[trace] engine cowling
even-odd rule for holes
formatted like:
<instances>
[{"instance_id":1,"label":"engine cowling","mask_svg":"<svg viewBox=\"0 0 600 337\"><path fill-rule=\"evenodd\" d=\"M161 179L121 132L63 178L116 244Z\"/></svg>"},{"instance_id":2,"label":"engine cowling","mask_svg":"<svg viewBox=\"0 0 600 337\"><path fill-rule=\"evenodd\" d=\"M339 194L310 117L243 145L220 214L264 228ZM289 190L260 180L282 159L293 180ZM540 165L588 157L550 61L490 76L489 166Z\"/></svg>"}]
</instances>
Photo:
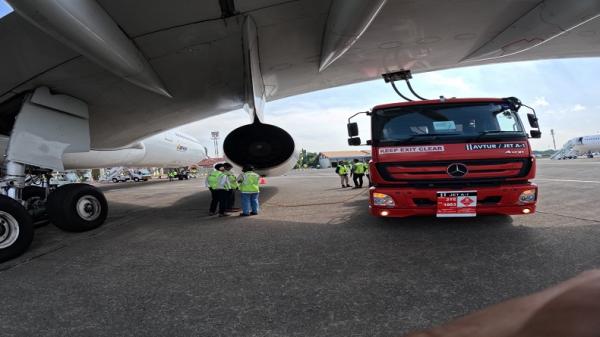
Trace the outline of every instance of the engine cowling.
<instances>
[{"instance_id":1,"label":"engine cowling","mask_svg":"<svg viewBox=\"0 0 600 337\"><path fill-rule=\"evenodd\" d=\"M273 125L256 122L255 123L239 127L228 134L223 143L223 148L226 158L235 165L241 167L247 164L253 165L257 173L266 176L272 176L281 175L292 169L298 160L298 154L294 140L290 134L281 128Z\"/></svg>"}]
</instances>

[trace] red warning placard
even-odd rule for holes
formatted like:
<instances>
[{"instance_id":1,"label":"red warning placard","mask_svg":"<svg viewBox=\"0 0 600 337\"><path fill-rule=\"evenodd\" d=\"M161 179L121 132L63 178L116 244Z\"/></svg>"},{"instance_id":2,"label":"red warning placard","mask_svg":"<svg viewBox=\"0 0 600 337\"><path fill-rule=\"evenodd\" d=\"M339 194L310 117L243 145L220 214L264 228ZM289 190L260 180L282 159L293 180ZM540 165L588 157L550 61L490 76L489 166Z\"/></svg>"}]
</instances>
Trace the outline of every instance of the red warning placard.
<instances>
[{"instance_id":1,"label":"red warning placard","mask_svg":"<svg viewBox=\"0 0 600 337\"><path fill-rule=\"evenodd\" d=\"M472 217L476 216L477 195L477 191L442 191L437 193L437 217Z\"/></svg>"}]
</instances>

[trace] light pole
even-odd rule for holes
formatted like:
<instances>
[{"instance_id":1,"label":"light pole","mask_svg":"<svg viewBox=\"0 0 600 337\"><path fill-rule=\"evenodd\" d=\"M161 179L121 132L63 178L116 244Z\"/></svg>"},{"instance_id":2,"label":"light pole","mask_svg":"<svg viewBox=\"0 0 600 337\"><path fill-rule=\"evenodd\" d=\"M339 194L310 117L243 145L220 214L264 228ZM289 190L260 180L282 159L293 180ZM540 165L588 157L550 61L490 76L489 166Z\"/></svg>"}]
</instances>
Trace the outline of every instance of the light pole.
<instances>
[{"instance_id":1,"label":"light pole","mask_svg":"<svg viewBox=\"0 0 600 337\"><path fill-rule=\"evenodd\" d=\"M555 134L554 129L551 129L550 132L552 136L553 140L554 151L555 149L556 151L556 147Z\"/></svg>"},{"instance_id":2,"label":"light pole","mask_svg":"<svg viewBox=\"0 0 600 337\"><path fill-rule=\"evenodd\" d=\"M215 153L215 158L218 158L219 156L218 142L219 138L219 131L214 131L212 132L211 133L211 139L213 140Z\"/></svg>"}]
</instances>

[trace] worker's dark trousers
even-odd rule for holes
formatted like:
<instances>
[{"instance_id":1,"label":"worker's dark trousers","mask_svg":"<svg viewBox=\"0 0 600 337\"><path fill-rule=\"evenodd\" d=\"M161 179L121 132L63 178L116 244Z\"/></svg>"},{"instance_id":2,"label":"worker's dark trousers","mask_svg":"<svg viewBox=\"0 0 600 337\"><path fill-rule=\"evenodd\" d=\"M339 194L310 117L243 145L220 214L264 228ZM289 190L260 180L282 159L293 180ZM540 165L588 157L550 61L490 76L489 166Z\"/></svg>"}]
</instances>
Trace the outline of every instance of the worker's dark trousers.
<instances>
[{"instance_id":1,"label":"worker's dark trousers","mask_svg":"<svg viewBox=\"0 0 600 337\"><path fill-rule=\"evenodd\" d=\"M218 197L216 191L211 188L209 188L209 189L211 193L211 197L212 197L210 205L209 212L214 213L215 213L218 205Z\"/></svg>"},{"instance_id":2,"label":"worker's dark trousers","mask_svg":"<svg viewBox=\"0 0 600 337\"><path fill-rule=\"evenodd\" d=\"M363 183L363 178L364 174L358 174L354 173L353 176L353 180L355 187L362 187Z\"/></svg>"},{"instance_id":3,"label":"worker's dark trousers","mask_svg":"<svg viewBox=\"0 0 600 337\"><path fill-rule=\"evenodd\" d=\"M211 202L211 205L210 212L215 212L218 204L218 205L219 211L218 209L219 214L224 214L227 209L228 209L229 203L229 191L220 189L214 189L216 190L211 190L211 191L213 198Z\"/></svg>"},{"instance_id":4,"label":"worker's dark trousers","mask_svg":"<svg viewBox=\"0 0 600 337\"><path fill-rule=\"evenodd\" d=\"M228 197L228 205L227 209L234 209L235 207L235 195L237 190L231 190L227 192L229 193Z\"/></svg>"}]
</instances>

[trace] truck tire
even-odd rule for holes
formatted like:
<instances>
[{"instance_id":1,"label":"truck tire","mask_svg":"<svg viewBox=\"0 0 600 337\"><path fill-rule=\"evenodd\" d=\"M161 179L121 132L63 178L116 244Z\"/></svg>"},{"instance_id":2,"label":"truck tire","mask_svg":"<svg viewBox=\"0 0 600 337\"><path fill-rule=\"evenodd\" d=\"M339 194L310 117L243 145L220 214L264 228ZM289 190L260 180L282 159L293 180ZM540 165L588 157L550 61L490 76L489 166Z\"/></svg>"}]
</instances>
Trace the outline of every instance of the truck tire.
<instances>
[{"instance_id":1,"label":"truck tire","mask_svg":"<svg viewBox=\"0 0 600 337\"><path fill-rule=\"evenodd\" d=\"M20 255L25 252L30 245L33 239L34 231L33 222L31 217L25 208L18 202L4 195L0 195L0 262L4 262Z\"/></svg>"},{"instance_id":2,"label":"truck tire","mask_svg":"<svg viewBox=\"0 0 600 337\"><path fill-rule=\"evenodd\" d=\"M112 182L115 183L119 182L120 181L116 178L112 178Z\"/></svg>"},{"instance_id":3,"label":"truck tire","mask_svg":"<svg viewBox=\"0 0 600 337\"><path fill-rule=\"evenodd\" d=\"M39 222L48 220L48 215L46 209L46 204L45 200L46 196L46 190L44 187L34 186L25 186L22 191L22 199L25 203L25 207L31 216L33 221L37 226Z\"/></svg>"},{"instance_id":4,"label":"truck tire","mask_svg":"<svg viewBox=\"0 0 600 337\"><path fill-rule=\"evenodd\" d=\"M134 182L138 182L141 180L139 178L135 177L133 178Z\"/></svg>"},{"instance_id":5,"label":"truck tire","mask_svg":"<svg viewBox=\"0 0 600 337\"><path fill-rule=\"evenodd\" d=\"M91 185L78 183L60 186L48 196L47 208L50 220L55 226L66 231L75 232L81 232L91 230L99 227L105 222L108 212L108 205L106 199L101 191Z\"/></svg>"}]
</instances>

